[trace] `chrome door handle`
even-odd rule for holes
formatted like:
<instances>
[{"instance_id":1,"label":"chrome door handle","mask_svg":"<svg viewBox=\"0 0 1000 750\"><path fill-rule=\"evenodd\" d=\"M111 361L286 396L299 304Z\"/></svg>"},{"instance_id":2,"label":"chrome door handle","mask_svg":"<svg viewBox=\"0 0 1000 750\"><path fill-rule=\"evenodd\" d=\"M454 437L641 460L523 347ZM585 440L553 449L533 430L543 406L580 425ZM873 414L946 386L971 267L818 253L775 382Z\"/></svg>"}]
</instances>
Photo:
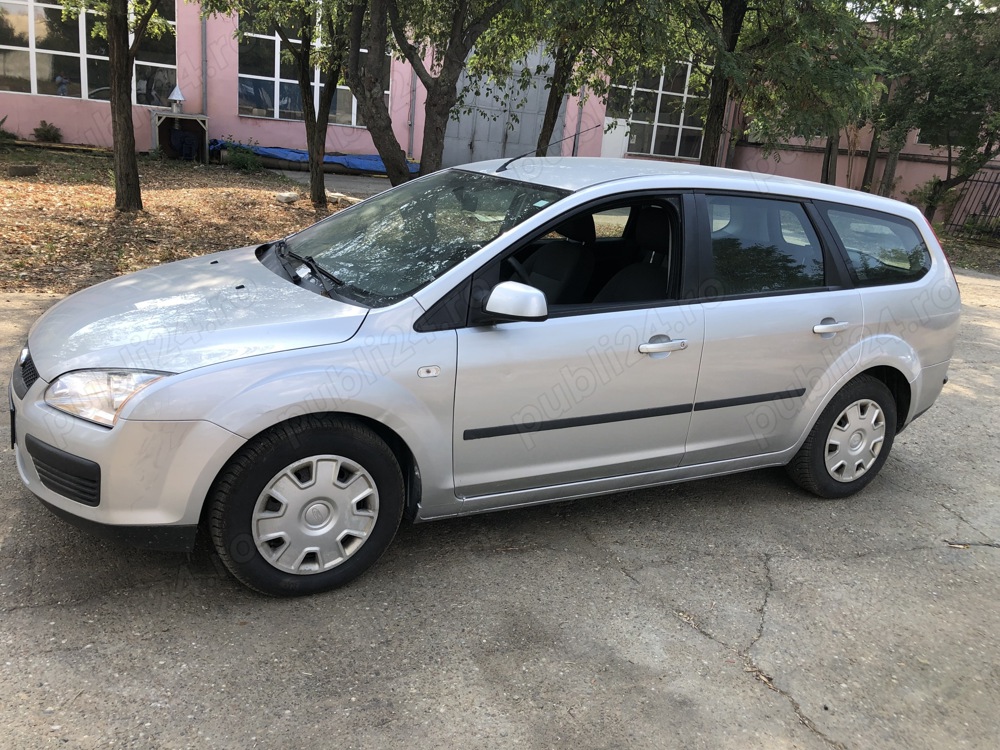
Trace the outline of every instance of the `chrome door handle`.
<instances>
[{"instance_id":1,"label":"chrome door handle","mask_svg":"<svg viewBox=\"0 0 1000 750\"><path fill-rule=\"evenodd\" d=\"M638 349L640 353L648 354L669 352L687 349L687 340L669 340L660 342L649 342L639 345Z\"/></svg>"},{"instance_id":2,"label":"chrome door handle","mask_svg":"<svg viewBox=\"0 0 1000 750\"><path fill-rule=\"evenodd\" d=\"M847 330L850 326L850 322L835 322L831 323L826 323L815 325L812 330L817 334L831 334L841 332Z\"/></svg>"}]
</instances>

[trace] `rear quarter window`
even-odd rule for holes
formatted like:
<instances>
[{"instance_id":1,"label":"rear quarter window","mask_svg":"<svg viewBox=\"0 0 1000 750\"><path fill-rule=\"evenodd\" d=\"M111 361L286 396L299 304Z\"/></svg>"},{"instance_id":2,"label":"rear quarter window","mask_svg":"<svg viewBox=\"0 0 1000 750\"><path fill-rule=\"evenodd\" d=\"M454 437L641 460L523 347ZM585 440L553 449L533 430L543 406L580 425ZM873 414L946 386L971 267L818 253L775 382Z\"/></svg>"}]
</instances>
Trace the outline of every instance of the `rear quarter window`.
<instances>
[{"instance_id":1,"label":"rear quarter window","mask_svg":"<svg viewBox=\"0 0 1000 750\"><path fill-rule=\"evenodd\" d=\"M848 263L858 283L862 285L905 283L921 278L930 268L931 261L929 252L917 228L908 220L874 212L838 207L826 207L825 214L830 226L839 238L846 252Z\"/></svg>"}]
</instances>

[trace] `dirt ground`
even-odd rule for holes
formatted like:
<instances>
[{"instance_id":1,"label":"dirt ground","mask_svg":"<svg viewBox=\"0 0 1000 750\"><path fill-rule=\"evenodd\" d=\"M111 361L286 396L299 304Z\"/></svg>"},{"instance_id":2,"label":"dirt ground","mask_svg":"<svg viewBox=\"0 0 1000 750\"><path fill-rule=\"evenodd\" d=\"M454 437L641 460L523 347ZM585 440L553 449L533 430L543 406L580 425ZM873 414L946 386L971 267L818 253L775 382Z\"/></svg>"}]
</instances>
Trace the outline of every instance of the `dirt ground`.
<instances>
[{"instance_id":1,"label":"dirt ground","mask_svg":"<svg viewBox=\"0 0 1000 750\"><path fill-rule=\"evenodd\" d=\"M276 192L304 189L287 179L266 171L250 175L219 165L139 158L144 211L133 215L120 215L113 210L114 195L110 156L102 152L61 152L38 149L18 148L0 154L0 290L69 293L114 276L164 262L275 239L321 219L306 198L290 205L275 201ZM40 174L23 177L8 177L9 164L38 164Z\"/></svg>"}]
</instances>

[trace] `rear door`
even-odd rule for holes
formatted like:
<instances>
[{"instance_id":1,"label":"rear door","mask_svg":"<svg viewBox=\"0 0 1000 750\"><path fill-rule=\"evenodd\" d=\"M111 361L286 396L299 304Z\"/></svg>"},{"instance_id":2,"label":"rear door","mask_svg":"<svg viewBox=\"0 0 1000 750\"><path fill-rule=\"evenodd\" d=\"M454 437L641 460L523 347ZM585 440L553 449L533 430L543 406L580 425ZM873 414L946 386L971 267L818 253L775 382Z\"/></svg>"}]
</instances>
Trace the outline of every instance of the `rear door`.
<instances>
[{"instance_id":1,"label":"rear door","mask_svg":"<svg viewBox=\"0 0 1000 750\"><path fill-rule=\"evenodd\" d=\"M777 452L795 445L805 426L804 417L859 360L855 344L862 335L863 313L860 292L853 287L814 227L812 207L792 200L735 195L710 194L701 197L700 232L696 275L697 295L705 301L705 344L684 464L691 465Z\"/></svg>"}]
</instances>

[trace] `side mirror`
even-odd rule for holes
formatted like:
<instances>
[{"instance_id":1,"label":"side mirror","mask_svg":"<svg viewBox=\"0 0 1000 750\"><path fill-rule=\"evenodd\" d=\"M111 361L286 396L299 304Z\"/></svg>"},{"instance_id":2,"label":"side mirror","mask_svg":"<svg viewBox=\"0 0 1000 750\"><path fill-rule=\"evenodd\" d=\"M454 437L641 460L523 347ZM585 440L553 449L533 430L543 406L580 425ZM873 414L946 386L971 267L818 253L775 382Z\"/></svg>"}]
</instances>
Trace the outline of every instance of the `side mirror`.
<instances>
[{"instance_id":1,"label":"side mirror","mask_svg":"<svg viewBox=\"0 0 1000 750\"><path fill-rule=\"evenodd\" d=\"M547 303L544 293L538 289L518 282L508 281L499 284L491 290L483 305L484 311L489 315L502 320L519 321L544 321L548 317Z\"/></svg>"}]
</instances>

